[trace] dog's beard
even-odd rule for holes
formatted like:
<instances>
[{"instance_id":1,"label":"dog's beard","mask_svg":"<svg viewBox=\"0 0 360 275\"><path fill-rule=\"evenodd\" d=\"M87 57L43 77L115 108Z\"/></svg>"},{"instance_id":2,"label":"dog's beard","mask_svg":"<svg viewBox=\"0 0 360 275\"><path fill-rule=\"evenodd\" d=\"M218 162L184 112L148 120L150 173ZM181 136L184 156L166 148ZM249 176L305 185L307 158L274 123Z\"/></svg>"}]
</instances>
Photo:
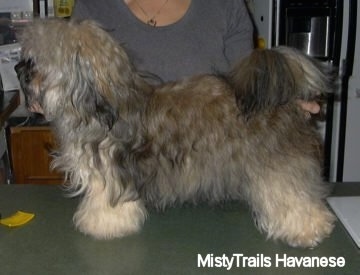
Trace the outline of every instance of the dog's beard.
<instances>
[{"instance_id":1,"label":"dog's beard","mask_svg":"<svg viewBox=\"0 0 360 275\"><path fill-rule=\"evenodd\" d=\"M39 103L37 102L32 102L31 104L27 103L27 108L30 112L35 113L43 114L43 110Z\"/></svg>"},{"instance_id":2,"label":"dog's beard","mask_svg":"<svg viewBox=\"0 0 360 275\"><path fill-rule=\"evenodd\" d=\"M22 86L22 90L24 94L25 98L25 104L27 108L30 112L35 113L44 114L44 111L40 103L40 94L31 88L30 87Z\"/></svg>"}]
</instances>

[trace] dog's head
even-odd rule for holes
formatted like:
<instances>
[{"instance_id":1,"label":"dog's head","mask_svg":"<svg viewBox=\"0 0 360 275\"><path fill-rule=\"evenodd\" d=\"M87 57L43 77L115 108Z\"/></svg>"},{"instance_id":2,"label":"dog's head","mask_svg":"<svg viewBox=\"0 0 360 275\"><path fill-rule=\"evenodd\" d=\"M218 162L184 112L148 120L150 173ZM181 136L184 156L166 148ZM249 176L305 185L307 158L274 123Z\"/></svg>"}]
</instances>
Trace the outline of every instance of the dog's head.
<instances>
[{"instance_id":1,"label":"dog's head","mask_svg":"<svg viewBox=\"0 0 360 275\"><path fill-rule=\"evenodd\" d=\"M41 20L35 21L23 31L20 40L22 48L22 59L15 68L26 98L26 103L30 111L43 113L46 119L51 121L69 114L73 116L78 123L89 123L95 119L102 123L111 126L118 115L122 97L126 95L133 86L134 71L125 52L111 37L107 32L91 21L68 21L55 19L53 20Z\"/></svg>"}]
</instances>

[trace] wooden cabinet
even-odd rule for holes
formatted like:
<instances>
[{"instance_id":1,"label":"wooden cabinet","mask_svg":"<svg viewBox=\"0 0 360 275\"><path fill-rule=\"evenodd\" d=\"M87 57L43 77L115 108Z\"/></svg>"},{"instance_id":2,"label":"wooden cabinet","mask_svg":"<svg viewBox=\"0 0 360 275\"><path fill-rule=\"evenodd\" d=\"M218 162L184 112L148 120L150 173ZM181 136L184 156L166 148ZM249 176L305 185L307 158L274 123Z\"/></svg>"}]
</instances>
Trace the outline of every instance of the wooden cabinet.
<instances>
[{"instance_id":1,"label":"wooden cabinet","mask_svg":"<svg viewBox=\"0 0 360 275\"><path fill-rule=\"evenodd\" d=\"M63 182L63 175L55 171L51 171L50 166L52 158L50 154L55 147L56 149L56 143L52 132L49 127L43 126L39 127L10 127L10 145L14 182L21 184L27 183L44 184L57 184Z\"/></svg>"}]
</instances>

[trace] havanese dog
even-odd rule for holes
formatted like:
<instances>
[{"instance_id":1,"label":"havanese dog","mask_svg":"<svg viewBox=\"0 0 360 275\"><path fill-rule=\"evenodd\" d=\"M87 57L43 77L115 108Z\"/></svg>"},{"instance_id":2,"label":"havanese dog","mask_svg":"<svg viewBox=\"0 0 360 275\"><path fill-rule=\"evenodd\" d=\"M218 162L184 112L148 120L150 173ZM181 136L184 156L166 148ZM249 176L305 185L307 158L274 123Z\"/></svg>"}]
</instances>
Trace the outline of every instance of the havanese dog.
<instances>
[{"instance_id":1,"label":"havanese dog","mask_svg":"<svg viewBox=\"0 0 360 275\"><path fill-rule=\"evenodd\" d=\"M16 68L29 111L40 113L52 124L59 148L53 163L55 168L65 172L67 184L73 195L80 195L80 203L74 215L74 224L78 230L97 239L108 239L125 236L139 231L147 217L147 206L163 209L168 206L202 202L216 203L231 200L245 201L252 212L257 228L269 238L283 241L292 246L314 247L332 232L334 217L324 201L329 191L322 179L322 142L314 125L306 116L298 101L312 101L331 90L330 78L318 63L293 49L282 47L269 50L256 50L225 75L201 75L157 86L148 84L137 72L123 48L103 29L92 21L38 20L27 27L21 36L22 58Z\"/></svg>"}]
</instances>

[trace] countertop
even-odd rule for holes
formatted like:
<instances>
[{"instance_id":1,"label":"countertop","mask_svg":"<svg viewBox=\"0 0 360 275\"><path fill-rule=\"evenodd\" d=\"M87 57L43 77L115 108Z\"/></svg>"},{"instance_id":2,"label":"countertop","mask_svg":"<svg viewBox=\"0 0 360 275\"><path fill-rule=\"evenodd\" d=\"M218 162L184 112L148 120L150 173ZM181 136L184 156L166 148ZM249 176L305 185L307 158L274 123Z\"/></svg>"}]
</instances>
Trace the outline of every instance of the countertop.
<instances>
[{"instance_id":1,"label":"countertop","mask_svg":"<svg viewBox=\"0 0 360 275\"><path fill-rule=\"evenodd\" d=\"M194 207L171 208L162 213L151 211L148 219L141 232L135 235L110 241L97 241L74 230L72 223L72 216L79 200L68 198L58 185L0 185L0 211L4 218L19 210L35 213L35 218L26 225L16 228L0 227L0 274L68 274L99 274L103 275L110 274L187 274L316 274L360 274L360 251L347 233L341 223L337 222L333 233L317 247L313 249L292 248L282 243L268 240L256 230L248 209L240 203L228 203L221 206L212 206L202 205ZM289 268L275 267L276 257L296 257L300 259L307 257L345 258L345 266L332 268L316 267ZM215 257L231 256L241 254L245 257L253 257L259 261L256 267L233 266L229 271L222 267L198 267L199 254L202 259L211 254ZM360 183L354 184L338 183L334 189L335 194L344 195L360 195ZM266 256L272 265L269 267L261 267L261 260Z\"/></svg>"}]
</instances>

